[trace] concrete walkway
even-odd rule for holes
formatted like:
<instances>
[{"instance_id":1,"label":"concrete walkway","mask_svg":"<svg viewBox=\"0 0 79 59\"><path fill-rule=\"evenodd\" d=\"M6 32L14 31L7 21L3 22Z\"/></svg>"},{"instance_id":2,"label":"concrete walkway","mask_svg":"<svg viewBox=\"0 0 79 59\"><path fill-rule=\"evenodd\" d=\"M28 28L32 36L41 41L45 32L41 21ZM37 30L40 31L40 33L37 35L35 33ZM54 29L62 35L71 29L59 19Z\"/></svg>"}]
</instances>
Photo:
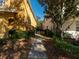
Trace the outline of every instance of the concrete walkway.
<instances>
[{"instance_id":1,"label":"concrete walkway","mask_svg":"<svg viewBox=\"0 0 79 59\"><path fill-rule=\"evenodd\" d=\"M46 52L46 50L42 42L42 39L40 38L34 39L34 42L32 43L32 47L30 53L29 51L29 55L28 59L48 59Z\"/></svg>"},{"instance_id":2,"label":"concrete walkway","mask_svg":"<svg viewBox=\"0 0 79 59\"><path fill-rule=\"evenodd\" d=\"M36 34L34 35L43 39L43 40L48 39L53 39L51 37L47 37L40 34Z\"/></svg>"}]
</instances>

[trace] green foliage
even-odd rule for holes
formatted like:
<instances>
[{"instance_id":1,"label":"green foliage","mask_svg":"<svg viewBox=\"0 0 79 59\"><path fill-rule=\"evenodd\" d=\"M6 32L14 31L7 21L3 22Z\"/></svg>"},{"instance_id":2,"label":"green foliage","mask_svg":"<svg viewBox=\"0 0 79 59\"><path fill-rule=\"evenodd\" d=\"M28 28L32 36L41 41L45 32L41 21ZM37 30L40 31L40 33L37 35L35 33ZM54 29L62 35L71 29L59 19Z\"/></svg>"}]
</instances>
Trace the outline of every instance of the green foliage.
<instances>
[{"instance_id":1,"label":"green foliage","mask_svg":"<svg viewBox=\"0 0 79 59\"><path fill-rule=\"evenodd\" d=\"M45 31L45 35L49 37L51 37L55 34L53 32L47 29Z\"/></svg>"},{"instance_id":2,"label":"green foliage","mask_svg":"<svg viewBox=\"0 0 79 59\"><path fill-rule=\"evenodd\" d=\"M79 59L79 46L76 46L67 42L60 38L56 37L53 38L55 38L54 43L54 45L55 47L60 49L65 52L74 56Z\"/></svg>"},{"instance_id":3,"label":"green foliage","mask_svg":"<svg viewBox=\"0 0 79 59\"><path fill-rule=\"evenodd\" d=\"M43 20L37 20L37 27L40 28L42 27Z\"/></svg>"},{"instance_id":4,"label":"green foliage","mask_svg":"<svg viewBox=\"0 0 79 59\"><path fill-rule=\"evenodd\" d=\"M71 34L68 33L64 33L64 36L62 37L67 38L71 38Z\"/></svg>"},{"instance_id":5,"label":"green foliage","mask_svg":"<svg viewBox=\"0 0 79 59\"><path fill-rule=\"evenodd\" d=\"M9 39L13 40L17 40L23 38L28 39L32 36L34 36L34 31L15 31L10 37L9 35Z\"/></svg>"},{"instance_id":6,"label":"green foliage","mask_svg":"<svg viewBox=\"0 0 79 59\"><path fill-rule=\"evenodd\" d=\"M12 35L11 37L8 38L15 39L20 39L24 37L26 35L22 32L16 32L13 34Z\"/></svg>"}]
</instances>

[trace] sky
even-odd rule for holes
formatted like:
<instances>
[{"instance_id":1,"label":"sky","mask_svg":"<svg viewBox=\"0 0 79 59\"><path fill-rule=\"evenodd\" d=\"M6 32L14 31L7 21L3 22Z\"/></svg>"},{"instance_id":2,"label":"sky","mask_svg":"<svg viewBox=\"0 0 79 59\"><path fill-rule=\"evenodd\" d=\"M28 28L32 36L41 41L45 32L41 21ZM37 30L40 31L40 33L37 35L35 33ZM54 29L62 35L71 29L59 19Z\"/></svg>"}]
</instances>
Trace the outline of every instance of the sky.
<instances>
[{"instance_id":1,"label":"sky","mask_svg":"<svg viewBox=\"0 0 79 59\"><path fill-rule=\"evenodd\" d=\"M38 0L30 0L30 1L32 8L33 11L35 16L38 17L40 17L40 20L43 20L44 18L44 8L42 7L41 6L38 2Z\"/></svg>"}]
</instances>

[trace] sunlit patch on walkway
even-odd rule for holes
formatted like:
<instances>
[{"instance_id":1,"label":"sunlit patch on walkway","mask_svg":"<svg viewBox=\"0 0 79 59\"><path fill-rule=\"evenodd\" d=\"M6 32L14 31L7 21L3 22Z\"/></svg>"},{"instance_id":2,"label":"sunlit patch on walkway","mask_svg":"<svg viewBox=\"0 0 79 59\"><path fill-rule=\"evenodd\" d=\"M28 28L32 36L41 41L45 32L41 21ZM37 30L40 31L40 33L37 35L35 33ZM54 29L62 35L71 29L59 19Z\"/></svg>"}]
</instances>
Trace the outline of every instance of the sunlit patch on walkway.
<instances>
[{"instance_id":1,"label":"sunlit patch on walkway","mask_svg":"<svg viewBox=\"0 0 79 59\"><path fill-rule=\"evenodd\" d=\"M46 50L44 46L43 45L42 40L38 38L39 39L34 40L34 44L33 42L31 50L29 53L28 59L48 59L46 52Z\"/></svg>"}]
</instances>

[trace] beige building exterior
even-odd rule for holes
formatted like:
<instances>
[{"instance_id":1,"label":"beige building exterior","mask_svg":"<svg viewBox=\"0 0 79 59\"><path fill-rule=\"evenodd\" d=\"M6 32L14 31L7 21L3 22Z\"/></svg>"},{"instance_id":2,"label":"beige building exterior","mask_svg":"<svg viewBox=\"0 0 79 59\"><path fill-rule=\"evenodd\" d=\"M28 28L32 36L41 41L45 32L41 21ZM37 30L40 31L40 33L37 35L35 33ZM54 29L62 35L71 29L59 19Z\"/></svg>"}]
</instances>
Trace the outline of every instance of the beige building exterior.
<instances>
[{"instance_id":1,"label":"beige building exterior","mask_svg":"<svg viewBox=\"0 0 79 59\"><path fill-rule=\"evenodd\" d=\"M53 19L49 18L50 19L45 18L43 23L42 26L43 30L50 29L48 30L53 31L54 25L51 21Z\"/></svg>"},{"instance_id":2,"label":"beige building exterior","mask_svg":"<svg viewBox=\"0 0 79 59\"><path fill-rule=\"evenodd\" d=\"M62 30L65 31L79 31L79 17L74 17L76 18L69 18L69 20L64 23L62 27ZM51 20L53 19L50 18L48 18L44 20L43 25L43 30L48 29L52 31L53 31L53 30L55 26L53 22ZM68 27L69 25L69 29ZM68 28L68 29L67 30L67 28Z\"/></svg>"}]
</instances>

